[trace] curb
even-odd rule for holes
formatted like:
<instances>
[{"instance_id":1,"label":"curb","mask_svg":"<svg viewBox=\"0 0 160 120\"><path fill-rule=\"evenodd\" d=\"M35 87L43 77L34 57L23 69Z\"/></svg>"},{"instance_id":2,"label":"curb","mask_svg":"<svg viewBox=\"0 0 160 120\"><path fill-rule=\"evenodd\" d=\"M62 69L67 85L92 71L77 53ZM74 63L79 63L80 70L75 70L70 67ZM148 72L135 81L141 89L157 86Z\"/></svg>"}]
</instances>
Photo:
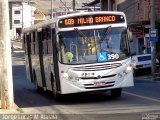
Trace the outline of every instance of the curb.
<instances>
[{"instance_id":1,"label":"curb","mask_svg":"<svg viewBox=\"0 0 160 120\"><path fill-rule=\"evenodd\" d=\"M14 105L12 109L0 109L0 114L17 114L24 113L22 109L20 108L14 103Z\"/></svg>"},{"instance_id":2,"label":"curb","mask_svg":"<svg viewBox=\"0 0 160 120\"><path fill-rule=\"evenodd\" d=\"M160 79L156 79L152 77L154 76L149 75L148 76L144 76L134 77L135 80L142 80L149 81L156 82L160 83Z\"/></svg>"}]
</instances>

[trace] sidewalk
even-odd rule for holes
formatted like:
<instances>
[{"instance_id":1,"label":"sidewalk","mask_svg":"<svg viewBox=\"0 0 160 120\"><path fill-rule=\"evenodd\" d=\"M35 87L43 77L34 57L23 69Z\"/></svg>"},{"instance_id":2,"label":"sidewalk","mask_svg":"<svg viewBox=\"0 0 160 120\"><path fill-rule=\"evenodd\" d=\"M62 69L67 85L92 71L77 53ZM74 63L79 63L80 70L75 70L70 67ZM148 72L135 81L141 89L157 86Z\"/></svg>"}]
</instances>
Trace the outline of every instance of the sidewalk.
<instances>
[{"instance_id":1,"label":"sidewalk","mask_svg":"<svg viewBox=\"0 0 160 120\"><path fill-rule=\"evenodd\" d=\"M20 108L14 103L14 107L12 109L2 109L0 108L0 114L20 114L23 113L23 110ZM18 55L23 55L24 54L24 51L21 49L14 50L14 53L12 53L12 57L15 56L18 54ZM0 100L0 103L1 103L1 100ZM1 107L1 106L0 107Z\"/></svg>"},{"instance_id":2,"label":"sidewalk","mask_svg":"<svg viewBox=\"0 0 160 120\"><path fill-rule=\"evenodd\" d=\"M22 109L20 109L14 102L14 108L10 109L1 109L0 107L0 114L18 114L23 113Z\"/></svg>"},{"instance_id":3,"label":"sidewalk","mask_svg":"<svg viewBox=\"0 0 160 120\"><path fill-rule=\"evenodd\" d=\"M148 80L153 81L154 80L152 76L150 75L142 75L144 76L139 76L133 77L137 80Z\"/></svg>"},{"instance_id":4,"label":"sidewalk","mask_svg":"<svg viewBox=\"0 0 160 120\"><path fill-rule=\"evenodd\" d=\"M13 109L12 110L0 109L0 114L18 114L21 113Z\"/></svg>"},{"instance_id":5,"label":"sidewalk","mask_svg":"<svg viewBox=\"0 0 160 120\"><path fill-rule=\"evenodd\" d=\"M160 78L156 79L150 74L148 75L138 76L134 77L134 79L139 80L143 80L156 82L160 83Z\"/></svg>"}]
</instances>

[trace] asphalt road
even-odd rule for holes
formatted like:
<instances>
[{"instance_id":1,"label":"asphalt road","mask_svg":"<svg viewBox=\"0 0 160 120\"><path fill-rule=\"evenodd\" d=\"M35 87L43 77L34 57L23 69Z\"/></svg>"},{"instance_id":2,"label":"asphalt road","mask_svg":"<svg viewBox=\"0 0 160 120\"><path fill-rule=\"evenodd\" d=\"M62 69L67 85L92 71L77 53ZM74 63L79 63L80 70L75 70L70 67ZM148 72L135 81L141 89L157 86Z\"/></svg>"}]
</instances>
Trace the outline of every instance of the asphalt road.
<instances>
[{"instance_id":1,"label":"asphalt road","mask_svg":"<svg viewBox=\"0 0 160 120\"><path fill-rule=\"evenodd\" d=\"M114 99L110 97L109 93L99 94L92 94L88 95L80 94L64 96L64 99L61 101L55 101L53 95L49 92L37 93L35 86L28 81L27 80L25 72L24 57L22 53L13 54L13 70L15 103L25 112L23 113L32 114L53 114L58 116L57 119L68 120L141 120L141 119L145 120L149 120L151 117L160 119L160 82L148 79L144 79L144 77L135 78L135 86L133 87L123 89L123 93L121 97L117 99Z\"/></svg>"}]
</instances>

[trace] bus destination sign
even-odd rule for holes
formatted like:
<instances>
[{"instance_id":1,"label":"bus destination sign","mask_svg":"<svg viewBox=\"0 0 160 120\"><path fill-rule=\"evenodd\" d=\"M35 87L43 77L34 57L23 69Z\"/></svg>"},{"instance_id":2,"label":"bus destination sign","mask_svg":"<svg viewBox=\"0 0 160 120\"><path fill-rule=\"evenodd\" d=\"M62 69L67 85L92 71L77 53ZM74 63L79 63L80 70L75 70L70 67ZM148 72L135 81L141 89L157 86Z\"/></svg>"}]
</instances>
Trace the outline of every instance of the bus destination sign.
<instances>
[{"instance_id":1,"label":"bus destination sign","mask_svg":"<svg viewBox=\"0 0 160 120\"><path fill-rule=\"evenodd\" d=\"M67 18L63 18L59 20L58 24L60 28L73 27L83 26L96 25L108 24L117 23L124 23L125 21L124 16L120 15L110 14L100 14L96 15L92 15L76 16Z\"/></svg>"}]
</instances>

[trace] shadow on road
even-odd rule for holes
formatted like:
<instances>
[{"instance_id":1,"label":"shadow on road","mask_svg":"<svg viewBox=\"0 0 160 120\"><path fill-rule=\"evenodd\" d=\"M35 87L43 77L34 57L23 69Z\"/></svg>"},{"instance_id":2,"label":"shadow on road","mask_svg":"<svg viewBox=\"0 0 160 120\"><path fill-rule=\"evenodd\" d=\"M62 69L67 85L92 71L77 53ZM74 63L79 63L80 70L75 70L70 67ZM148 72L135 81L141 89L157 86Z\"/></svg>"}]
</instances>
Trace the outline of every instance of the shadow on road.
<instances>
[{"instance_id":1,"label":"shadow on road","mask_svg":"<svg viewBox=\"0 0 160 120\"><path fill-rule=\"evenodd\" d=\"M111 97L108 92L106 93L95 93L89 94L81 93L77 94L63 95L60 101L56 101L54 98L54 96L51 91L47 91L40 93L37 92L34 85L28 80L27 81L25 66L23 65L13 65L13 82L14 86L15 102L18 106L23 108L30 107L43 106L47 106L61 104L73 104L90 103L107 101L111 101L116 100ZM121 99L120 97L119 99Z\"/></svg>"},{"instance_id":2,"label":"shadow on road","mask_svg":"<svg viewBox=\"0 0 160 120\"><path fill-rule=\"evenodd\" d=\"M109 91L104 93L96 93L88 94L84 93L76 94L64 95L60 101L56 101L54 98L54 95L50 92L48 91L40 93L37 92L34 84L32 84L28 79L27 81L26 70L24 63L24 53L16 53L12 55L14 63L12 67L13 67L13 76L14 92L14 96L15 102L18 106L23 108L32 107L48 106L52 105L65 104L69 105L70 104L76 104L91 103L104 102L109 101L107 102L114 101L119 101L120 98L123 102L123 99L125 102L125 96L124 98L122 93L122 95L123 96L118 99L114 99L110 96L110 92Z\"/></svg>"}]
</instances>

